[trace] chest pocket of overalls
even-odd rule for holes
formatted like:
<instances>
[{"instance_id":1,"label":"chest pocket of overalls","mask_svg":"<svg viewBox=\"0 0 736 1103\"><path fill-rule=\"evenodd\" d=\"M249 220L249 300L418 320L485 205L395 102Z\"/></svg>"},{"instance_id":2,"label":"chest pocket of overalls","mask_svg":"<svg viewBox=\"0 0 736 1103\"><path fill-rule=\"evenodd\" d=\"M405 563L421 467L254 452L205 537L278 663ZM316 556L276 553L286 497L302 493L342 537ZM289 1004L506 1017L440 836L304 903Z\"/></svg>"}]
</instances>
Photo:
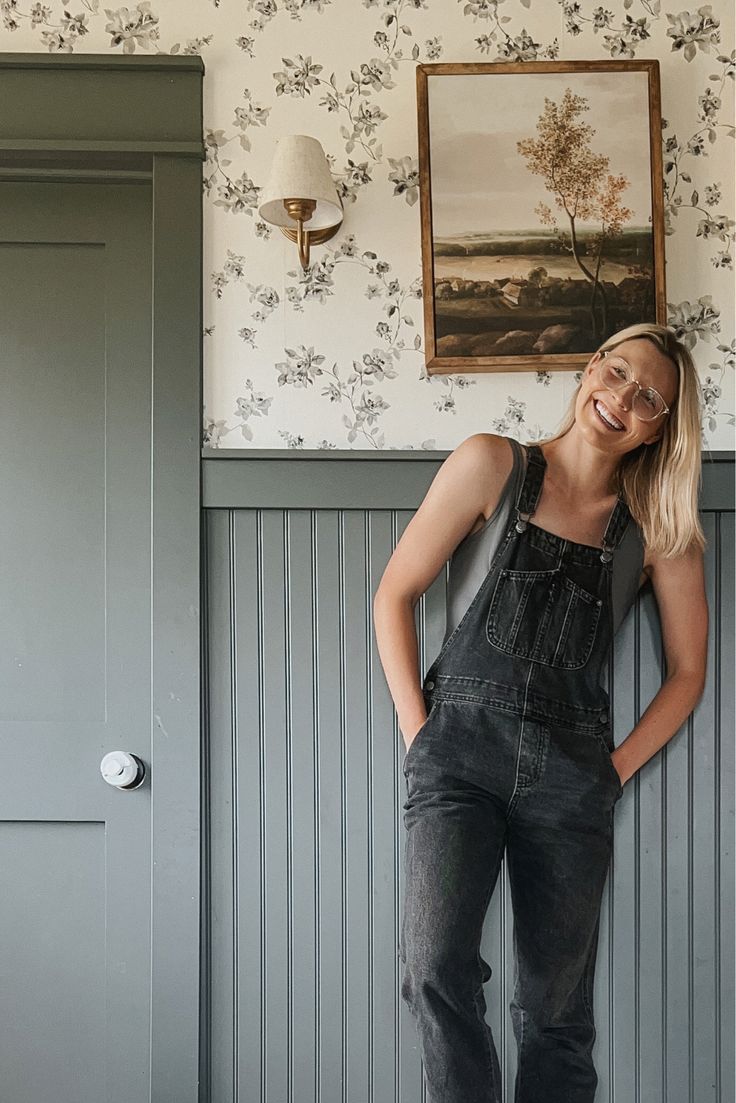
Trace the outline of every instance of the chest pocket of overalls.
<instances>
[{"instance_id":1,"label":"chest pocket of overalls","mask_svg":"<svg viewBox=\"0 0 736 1103\"><path fill-rule=\"evenodd\" d=\"M524 571L501 569L490 603L486 624L487 639L493 646L509 654L558 668L575 669L585 665L592 651L601 614L602 601L571 579L559 567L550 570Z\"/></svg>"}]
</instances>

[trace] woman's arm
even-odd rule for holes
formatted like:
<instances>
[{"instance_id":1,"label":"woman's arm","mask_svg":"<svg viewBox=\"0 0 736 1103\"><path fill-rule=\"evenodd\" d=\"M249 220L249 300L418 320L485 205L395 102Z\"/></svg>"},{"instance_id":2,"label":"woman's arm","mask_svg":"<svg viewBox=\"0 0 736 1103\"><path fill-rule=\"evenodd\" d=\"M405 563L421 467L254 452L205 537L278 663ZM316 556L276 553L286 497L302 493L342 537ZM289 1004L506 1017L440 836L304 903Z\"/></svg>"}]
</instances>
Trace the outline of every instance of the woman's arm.
<instances>
[{"instance_id":1,"label":"woman's arm","mask_svg":"<svg viewBox=\"0 0 736 1103\"><path fill-rule=\"evenodd\" d=\"M373 600L374 620L378 650L390 692L398 715L399 725L407 746L427 718L418 667L418 647L414 616L415 605L443 568L456 547L486 509L494 510L513 463L512 446L506 438L493 434L479 433L468 437L445 460L401 537L385 569Z\"/></svg>"},{"instance_id":2,"label":"woman's arm","mask_svg":"<svg viewBox=\"0 0 736 1103\"><path fill-rule=\"evenodd\" d=\"M702 695L705 683L707 654L708 609L705 591L703 553L694 546L688 554L672 559L651 557L650 574L659 612L666 662L666 679L630 734L613 752L612 759L624 783L677 732Z\"/></svg>"}]
</instances>

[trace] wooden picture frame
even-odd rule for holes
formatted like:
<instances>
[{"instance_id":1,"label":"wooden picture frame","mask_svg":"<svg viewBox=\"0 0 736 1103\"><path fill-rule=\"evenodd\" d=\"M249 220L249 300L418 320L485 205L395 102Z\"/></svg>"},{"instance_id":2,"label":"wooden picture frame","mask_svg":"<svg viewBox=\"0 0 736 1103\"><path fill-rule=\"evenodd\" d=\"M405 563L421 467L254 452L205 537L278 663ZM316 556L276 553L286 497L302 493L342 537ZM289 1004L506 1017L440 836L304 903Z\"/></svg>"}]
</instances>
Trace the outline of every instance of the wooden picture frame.
<instances>
[{"instance_id":1,"label":"wooden picture frame","mask_svg":"<svg viewBox=\"0 0 736 1103\"><path fill-rule=\"evenodd\" d=\"M569 370L581 368L608 335L634 322L666 323L662 152L659 62L639 59L565 62L479 63L433 63L416 67L418 123L425 356L427 374L522 370Z\"/></svg>"}]
</instances>

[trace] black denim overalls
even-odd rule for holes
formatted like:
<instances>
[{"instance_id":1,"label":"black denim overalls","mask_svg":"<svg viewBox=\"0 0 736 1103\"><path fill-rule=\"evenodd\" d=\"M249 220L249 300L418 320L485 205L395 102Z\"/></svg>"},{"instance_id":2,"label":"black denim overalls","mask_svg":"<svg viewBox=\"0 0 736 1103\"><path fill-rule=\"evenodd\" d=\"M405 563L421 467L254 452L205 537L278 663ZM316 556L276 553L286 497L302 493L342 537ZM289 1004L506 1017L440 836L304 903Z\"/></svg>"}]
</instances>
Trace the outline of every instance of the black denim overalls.
<instances>
[{"instance_id":1,"label":"black denim overalls","mask_svg":"<svg viewBox=\"0 0 736 1103\"><path fill-rule=\"evenodd\" d=\"M601 898L612 850L614 805L624 791L609 752L613 747L608 694L599 683L613 637L612 560L630 516L620 496L608 521L602 549L565 540L530 523L540 494L546 462L539 446L530 445L525 477L506 534L474 599L427 671L423 687L429 715L405 754L406 885L399 951L403 964L402 996L415 1016L431 1103L501 1103L500 1064L486 1014L483 985L492 974L479 949L486 910L506 851L514 917L515 987L510 1008L519 1053L514 1103L593 1103L598 1078L590 1055L595 1038L592 998Z\"/></svg>"}]
</instances>

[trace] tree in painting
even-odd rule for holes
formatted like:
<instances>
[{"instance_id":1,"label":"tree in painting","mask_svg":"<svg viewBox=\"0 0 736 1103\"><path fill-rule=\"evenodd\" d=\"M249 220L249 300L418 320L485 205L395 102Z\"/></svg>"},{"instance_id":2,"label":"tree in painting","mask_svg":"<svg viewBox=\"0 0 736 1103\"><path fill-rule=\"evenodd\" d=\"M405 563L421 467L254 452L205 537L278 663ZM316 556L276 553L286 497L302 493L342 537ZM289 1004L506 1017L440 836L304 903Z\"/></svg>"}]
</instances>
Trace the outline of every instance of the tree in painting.
<instances>
[{"instance_id":1,"label":"tree in painting","mask_svg":"<svg viewBox=\"0 0 736 1103\"><path fill-rule=\"evenodd\" d=\"M517 142L517 149L526 159L529 171L542 177L546 188L554 197L557 208L566 215L569 232L559 231L559 238L591 286L590 312L592 328L598 338L608 332L608 307L605 288L601 276L601 266L608 244L620 234L633 213L622 204L621 198L629 183L626 177L609 173L609 158L591 149L591 141L597 131L582 118L589 109L587 98L574 94L567 88L559 104L545 96L545 106L537 122L537 138L528 138ZM547 203L540 202L534 209L544 226L557 227L557 216ZM579 239L580 223L598 223L598 230L588 243L586 252Z\"/></svg>"}]
</instances>

